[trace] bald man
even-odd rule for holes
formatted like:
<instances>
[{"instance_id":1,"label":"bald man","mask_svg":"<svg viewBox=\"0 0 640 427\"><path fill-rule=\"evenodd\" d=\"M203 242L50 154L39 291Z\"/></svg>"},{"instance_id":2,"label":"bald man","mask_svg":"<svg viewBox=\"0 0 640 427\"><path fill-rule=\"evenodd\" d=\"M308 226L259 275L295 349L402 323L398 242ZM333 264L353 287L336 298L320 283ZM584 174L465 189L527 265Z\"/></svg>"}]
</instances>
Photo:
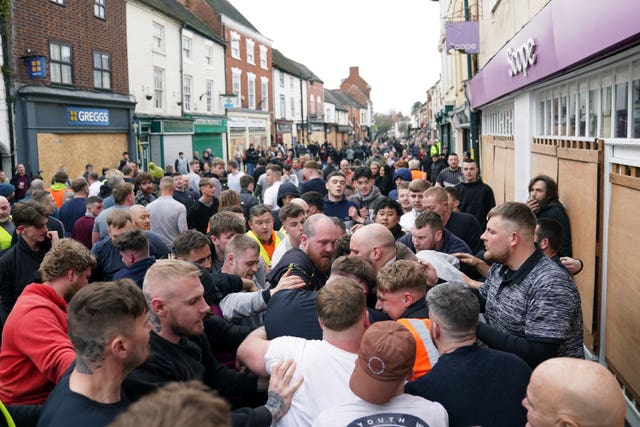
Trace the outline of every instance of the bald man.
<instances>
[{"instance_id":1,"label":"bald man","mask_svg":"<svg viewBox=\"0 0 640 427\"><path fill-rule=\"evenodd\" d=\"M135 227L150 232L151 228L150 214L144 205L137 204L130 207L129 211L133 219L133 223Z\"/></svg>"},{"instance_id":2,"label":"bald man","mask_svg":"<svg viewBox=\"0 0 640 427\"><path fill-rule=\"evenodd\" d=\"M6 197L0 195L0 249L3 250L8 248L11 246L12 236L15 230L15 226L11 220L10 214L11 210L10 203Z\"/></svg>"},{"instance_id":3,"label":"bald man","mask_svg":"<svg viewBox=\"0 0 640 427\"><path fill-rule=\"evenodd\" d=\"M533 372L522 404L527 410L527 425L533 427L541 427L561 425L581 427L619 427L624 425L626 407L620 386L612 373L599 363L572 358L553 358L542 363Z\"/></svg>"},{"instance_id":4,"label":"bald man","mask_svg":"<svg viewBox=\"0 0 640 427\"><path fill-rule=\"evenodd\" d=\"M351 236L350 247L351 255L363 257L369 261L375 269L376 273L386 265L392 263L397 259L395 241L393 235L389 229L383 225L375 223L360 228Z\"/></svg>"}]
</instances>

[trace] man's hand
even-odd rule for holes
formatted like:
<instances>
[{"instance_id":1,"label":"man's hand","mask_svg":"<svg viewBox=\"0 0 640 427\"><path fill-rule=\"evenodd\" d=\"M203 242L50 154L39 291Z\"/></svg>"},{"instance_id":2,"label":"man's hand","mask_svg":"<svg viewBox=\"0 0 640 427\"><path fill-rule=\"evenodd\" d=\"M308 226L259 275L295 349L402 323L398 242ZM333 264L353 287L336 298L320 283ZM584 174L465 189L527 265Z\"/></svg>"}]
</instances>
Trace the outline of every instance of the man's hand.
<instances>
[{"instance_id":1,"label":"man's hand","mask_svg":"<svg viewBox=\"0 0 640 427\"><path fill-rule=\"evenodd\" d=\"M359 214L362 218L367 219L368 219L369 215L369 212L367 208L366 207L362 207L359 211Z\"/></svg>"},{"instance_id":2,"label":"man's hand","mask_svg":"<svg viewBox=\"0 0 640 427\"><path fill-rule=\"evenodd\" d=\"M280 279L276 287L270 290L272 296L277 292L284 289L298 289L303 288L306 284L300 277L292 274L292 270L293 271L290 267Z\"/></svg>"},{"instance_id":3,"label":"man's hand","mask_svg":"<svg viewBox=\"0 0 640 427\"><path fill-rule=\"evenodd\" d=\"M352 206L349 207L348 212L349 217L355 222L359 224L360 224L364 223L365 219L361 216L356 207L352 205Z\"/></svg>"},{"instance_id":4,"label":"man's hand","mask_svg":"<svg viewBox=\"0 0 640 427\"><path fill-rule=\"evenodd\" d=\"M248 292L253 292L259 290L256 284L251 280L245 278L241 278L242 282L242 290Z\"/></svg>"},{"instance_id":5,"label":"man's hand","mask_svg":"<svg viewBox=\"0 0 640 427\"><path fill-rule=\"evenodd\" d=\"M433 265L426 261L418 261L425 271L427 275L427 284L428 288L432 288L436 285L438 281L438 277L437 272Z\"/></svg>"},{"instance_id":6,"label":"man's hand","mask_svg":"<svg viewBox=\"0 0 640 427\"><path fill-rule=\"evenodd\" d=\"M572 275L578 274L582 269L583 268L583 264L581 260L580 259L576 259L569 257L561 257L560 260L561 262L564 266L570 273Z\"/></svg>"},{"instance_id":7,"label":"man's hand","mask_svg":"<svg viewBox=\"0 0 640 427\"><path fill-rule=\"evenodd\" d=\"M291 382L292 377L295 372L295 362L292 360L286 360L273 366L268 392L268 400L265 406L272 415L273 422L283 417L289 409L294 394L303 382L302 376L292 383Z\"/></svg>"},{"instance_id":8,"label":"man's hand","mask_svg":"<svg viewBox=\"0 0 640 427\"><path fill-rule=\"evenodd\" d=\"M489 265L479 258L467 253L453 253L452 255L456 257L461 263L469 265L475 268L482 276L486 278L488 274L489 269Z\"/></svg>"},{"instance_id":9,"label":"man's hand","mask_svg":"<svg viewBox=\"0 0 640 427\"><path fill-rule=\"evenodd\" d=\"M47 236L51 241L52 245L57 243L59 241L59 237L57 231L49 231L47 232Z\"/></svg>"},{"instance_id":10,"label":"man's hand","mask_svg":"<svg viewBox=\"0 0 640 427\"><path fill-rule=\"evenodd\" d=\"M536 199L532 198L528 198L526 202L526 205L535 213L538 211L539 207L539 203Z\"/></svg>"},{"instance_id":11,"label":"man's hand","mask_svg":"<svg viewBox=\"0 0 640 427\"><path fill-rule=\"evenodd\" d=\"M478 289L479 288L483 285L483 282L477 281L474 280L470 278L465 274L461 272L460 272L468 288Z\"/></svg>"}]
</instances>

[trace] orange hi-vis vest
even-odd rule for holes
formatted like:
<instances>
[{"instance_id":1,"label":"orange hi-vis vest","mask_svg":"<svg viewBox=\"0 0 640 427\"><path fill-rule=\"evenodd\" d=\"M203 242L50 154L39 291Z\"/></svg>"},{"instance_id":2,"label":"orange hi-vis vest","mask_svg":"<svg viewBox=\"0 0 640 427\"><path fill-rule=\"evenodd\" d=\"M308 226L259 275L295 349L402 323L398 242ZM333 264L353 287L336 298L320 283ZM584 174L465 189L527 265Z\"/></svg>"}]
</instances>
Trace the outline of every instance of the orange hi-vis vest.
<instances>
[{"instance_id":1,"label":"orange hi-vis vest","mask_svg":"<svg viewBox=\"0 0 640 427\"><path fill-rule=\"evenodd\" d=\"M425 180L427 179L427 175L426 173L416 169L410 169L412 180L416 180L419 179Z\"/></svg>"},{"instance_id":2,"label":"orange hi-vis vest","mask_svg":"<svg viewBox=\"0 0 640 427\"><path fill-rule=\"evenodd\" d=\"M245 234L247 235L255 240L259 244L260 248L260 255L263 259L267 268L271 268L271 257L258 237L251 229ZM275 249L281 241L283 237L279 232L274 230L272 233L272 237Z\"/></svg>"},{"instance_id":3,"label":"orange hi-vis vest","mask_svg":"<svg viewBox=\"0 0 640 427\"><path fill-rule=\"evenodd\" d=\"M438 362L439 353L434 343L431 338L430 331L430 319L403 318L396 320L411 332L416 342L416 356L412 375L410 380L413 381L429 372L434 364Z\"/></svg>"}]
</instances>

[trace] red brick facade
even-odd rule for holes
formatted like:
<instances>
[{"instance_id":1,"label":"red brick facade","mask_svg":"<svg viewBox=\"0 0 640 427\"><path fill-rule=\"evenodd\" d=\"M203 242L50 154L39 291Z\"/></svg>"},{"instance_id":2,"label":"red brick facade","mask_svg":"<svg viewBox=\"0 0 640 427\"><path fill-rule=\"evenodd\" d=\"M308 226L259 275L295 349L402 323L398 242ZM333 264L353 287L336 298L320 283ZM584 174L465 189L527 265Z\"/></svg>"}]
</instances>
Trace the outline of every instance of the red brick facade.
<instances>
[{"instance_id":1,"label":"red brick facade","mask_svg":"<svg viewBox=\"0 0 640 427\"><path fill-rule=\"evenodd\" d=\"M14 84L27 85L51 85L51 76L49 42L71 45L72 69L72 86L62 86L83 90L94 91L93 62L93 51L110 54L111 82L111 93L128 94L128 77L126 19L126 7L125 0L105 0L105 19L94 17L94 0L64 0L63 5L49 0L22 0L11 2L9 40L11 78ZM47 77L43 79L31 79L28 75L28 70L21 57L36 55L46 56Z\"/></svg>"}]
</instances>

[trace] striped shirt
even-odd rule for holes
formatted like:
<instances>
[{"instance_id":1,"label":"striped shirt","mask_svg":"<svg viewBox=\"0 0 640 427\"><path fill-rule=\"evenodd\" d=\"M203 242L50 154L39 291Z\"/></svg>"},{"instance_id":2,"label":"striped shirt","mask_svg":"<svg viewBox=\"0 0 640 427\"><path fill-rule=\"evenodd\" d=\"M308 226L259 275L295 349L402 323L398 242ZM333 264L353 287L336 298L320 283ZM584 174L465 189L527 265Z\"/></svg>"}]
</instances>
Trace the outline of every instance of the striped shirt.
<instances>
[{"instance_id":1,"label":"striped shirt","mask_svg":"<svg viewBox=\"0 0 640 427\"><path fill-rule=\"evenodd\" d=\"M580 297L576 286L567 272L562 270L555 262L543 255L541 251L536 250L517 271L513 271L502 265L494 264L489 271L487 281L479 288L480 295L486 299L485 317L488 324L499 331L535 341L559 344L558 356L584 358L583 343L583 327Z\"/></svg>"}]
</instances>

